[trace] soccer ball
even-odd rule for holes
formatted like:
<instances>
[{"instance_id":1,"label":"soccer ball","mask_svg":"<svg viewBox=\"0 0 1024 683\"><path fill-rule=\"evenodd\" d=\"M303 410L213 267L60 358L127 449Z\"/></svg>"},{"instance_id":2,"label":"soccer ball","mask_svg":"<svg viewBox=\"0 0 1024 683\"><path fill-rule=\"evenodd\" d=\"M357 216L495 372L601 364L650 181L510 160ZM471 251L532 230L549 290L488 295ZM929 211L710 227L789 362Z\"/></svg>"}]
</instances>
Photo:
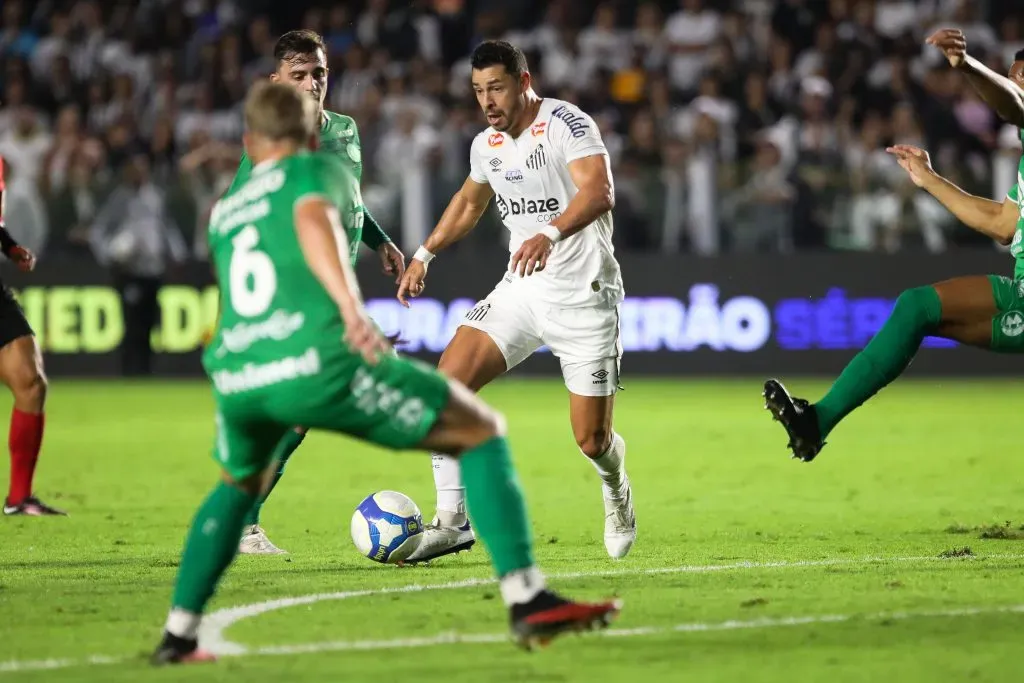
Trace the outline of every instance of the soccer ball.
<instances>
[{"instance_id":1,"label":"soccer ball","mask_svg":"<svg viewBox=\"0 0 1024 683\"><path fill-rule=\"evenodd\" d=\"M351 522L351 534L353 542L361 554L376 562L395 564L403 561L417 550L422 540L423 524L421 512L413 500L399 492L385 490L374 493L362 501L353 514Z\"/></svg>"}]
</instances>

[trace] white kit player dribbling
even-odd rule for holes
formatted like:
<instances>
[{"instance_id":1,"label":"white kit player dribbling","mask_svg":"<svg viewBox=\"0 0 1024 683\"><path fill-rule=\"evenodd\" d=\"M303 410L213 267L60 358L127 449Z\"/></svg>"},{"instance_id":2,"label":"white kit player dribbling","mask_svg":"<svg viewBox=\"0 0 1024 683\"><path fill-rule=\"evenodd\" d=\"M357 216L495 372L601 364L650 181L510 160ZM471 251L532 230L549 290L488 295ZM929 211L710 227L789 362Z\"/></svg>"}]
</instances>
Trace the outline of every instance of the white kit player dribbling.
<instances>
[{"instance_id":1,"label":"white kit player dribbling","mask_svg":"<svg viewBox=\"0 0 1024 683\"><path fill-rule=\"evenodd\" d=\"M472 142L470 176L452 199L437 226L413 257L399 287L398 299L407 306L406 296L418 296L424 290L427 267L437 252L464 237L476 224L492 197L510 234L510 267L493 291L468 312L439 362L439 371L478 390L546 345L559 360L570 396L570 419L576 442L601 476L605 515L604 540L609 556L622 559L636 540L636 524L630 485L624 466L625 442L612 428L613 401L618 387L622 350L619 338L619 305L625 293L612 242L614 194L606 147L593 120L571 103L536 96L522 51L504 41L488 41L478 46L471 57L473 88L490 126ZM433 460L438 512L409 563L425 561L471 547L475 540L467 518L458 460L435 453Z\"/></svg>"}]
</instances>

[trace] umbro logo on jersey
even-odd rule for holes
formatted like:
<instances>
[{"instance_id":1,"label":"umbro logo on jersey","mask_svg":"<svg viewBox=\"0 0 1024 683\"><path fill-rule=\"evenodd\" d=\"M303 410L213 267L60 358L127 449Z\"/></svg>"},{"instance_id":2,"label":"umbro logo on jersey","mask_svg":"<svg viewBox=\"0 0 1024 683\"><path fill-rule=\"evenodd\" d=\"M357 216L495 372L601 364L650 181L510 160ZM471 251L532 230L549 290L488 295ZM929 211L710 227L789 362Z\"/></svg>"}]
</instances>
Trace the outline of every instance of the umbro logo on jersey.
<instances>
[{"instance_id":1,"label":"umbro logo on jersey","mask_svg":"<svg viewBox=\"0 0 1024 683\"><path fill-rule=\"evenodd\" d=\"M526 167L532 170L537 170L546 165L547 159L546 151L543 144L540 144L528 158L527 156Z\"/></svg>"},{"instance_id":2,"label":"umbro logo on jersey","mask_svg":"<svg viewBox=\"0 0 1024 683\"><path fill-rule=\"evenodd\" d=\"M492 168L492 172L499 172L503 161L499 158L492 158L489 162L489 164Z\"/></svg>"},{"instance_id":3,"label":"umbro logo on jersey","mask_svg":"<svg viewBox=\"0 0 1024 683\"><path fill-rule=\"evenodd\" d=\"M504 134L500 133L493 133L488 138L488 143L490 147L496 147L501 145L504 141Z\"/></svg>"}]
</instances>

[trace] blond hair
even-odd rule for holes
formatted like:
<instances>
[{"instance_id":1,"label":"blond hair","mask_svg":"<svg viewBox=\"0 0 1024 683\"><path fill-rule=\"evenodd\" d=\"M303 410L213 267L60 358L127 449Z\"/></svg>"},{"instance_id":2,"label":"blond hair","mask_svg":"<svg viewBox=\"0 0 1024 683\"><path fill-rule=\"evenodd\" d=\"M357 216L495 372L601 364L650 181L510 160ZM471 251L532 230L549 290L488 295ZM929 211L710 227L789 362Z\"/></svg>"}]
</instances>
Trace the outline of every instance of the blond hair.
<instances>
[{"instance_id":1,"label":"blond hair","mask_svg":"<svg viewBox=\"0 0 1024 683\"><path fill-rule=\"evenodd\" d=\"M288 140L304 145L317 131L317 104L310 98L289 85L267 81L259 81L251 87L245 101L244 114L246 129L253 134L275 141Z\"/></svg>"}]
</instances>

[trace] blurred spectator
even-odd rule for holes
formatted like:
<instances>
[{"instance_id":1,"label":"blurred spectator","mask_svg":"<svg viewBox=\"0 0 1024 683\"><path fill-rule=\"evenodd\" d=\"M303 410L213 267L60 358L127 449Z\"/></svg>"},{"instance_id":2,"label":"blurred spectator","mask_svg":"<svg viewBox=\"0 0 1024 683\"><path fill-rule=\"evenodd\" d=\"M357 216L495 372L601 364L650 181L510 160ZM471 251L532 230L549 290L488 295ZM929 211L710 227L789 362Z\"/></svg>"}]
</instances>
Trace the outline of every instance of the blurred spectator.
<instances>
[{"instance_id":1,"label":"blurred spectator","mask_svg":"<svg viewBox=\"0 0 1024 683\"><path fill-rule=\"evenodd\" d=\"M410 106L395 113L395 127L387 131L381 140L377 162L381 170L382 179L391 192L392 202L401 206L401 234L392 236L405 248L422 243L433 226L430 216L434 216L431 195L431 174L438 164L439 138L433 127L427 124L417 108Z\"/></svg>"},{"instance_id":2,"label":"blurred spectator","mask_svg":"<svg viewBox=\"0 0 1024 683\"><path fill-rule=\"evenodd\" d=\"M669 71L674 87L684 92L694 89L706 62L709 48L718 37L721 29L721 17L718 11L706 6L705 0L679 0L679 10L671 15L665 25L665 34L669 44Z\"/></svg>"},{"instance_id":3,"label":"blurred spectator","mask_svg":"<svg viewBox=\"0 0 1024 683\"><path fill-rule=\"evenodd\" d=\"M16 182L33 189L37 188L42 180L43 160L51 145L52 138L48 131L41 124L39 113L29 106L20 106L13 110L12 127L0 136L0 155L4 160L5 166L18 176Z\"/></svg>"},{"instance_id":4,"label":"blurred spectator","mask_svg":"<svg viewBox=\"0 0 1024 683\"><path fill-rule=\"evenodd\" d=\"M782 153L777 142L766 135L755 141L755 151L746 182L737 190L732 198L730 209L734 213L735 229L732 235L731 250L739 252L788 251L792 246L791 228L793 223L793 209L797 195L796 189L789 179L782 160Z\"/></svg>"},{"instance_id":5,"label":"blurred spectator","mask_svg":"<svg viewBox=\"0 0 1024 683\"><path fill-rule=\"evenodd\" d=\"M125 328L125 334L121 349L121 367L123 376L150 375L153 351L150 342L150 335L158 320L159 309L157 295L170 267L187 259L187 249L178 227L172 223L163 191L153 184L148 156L141 150L137 150L125 161L121 182L106 201L93 222L89 238L96 260L111 269L115 285L121 297Z\"/></svg>"}]
</instances>

